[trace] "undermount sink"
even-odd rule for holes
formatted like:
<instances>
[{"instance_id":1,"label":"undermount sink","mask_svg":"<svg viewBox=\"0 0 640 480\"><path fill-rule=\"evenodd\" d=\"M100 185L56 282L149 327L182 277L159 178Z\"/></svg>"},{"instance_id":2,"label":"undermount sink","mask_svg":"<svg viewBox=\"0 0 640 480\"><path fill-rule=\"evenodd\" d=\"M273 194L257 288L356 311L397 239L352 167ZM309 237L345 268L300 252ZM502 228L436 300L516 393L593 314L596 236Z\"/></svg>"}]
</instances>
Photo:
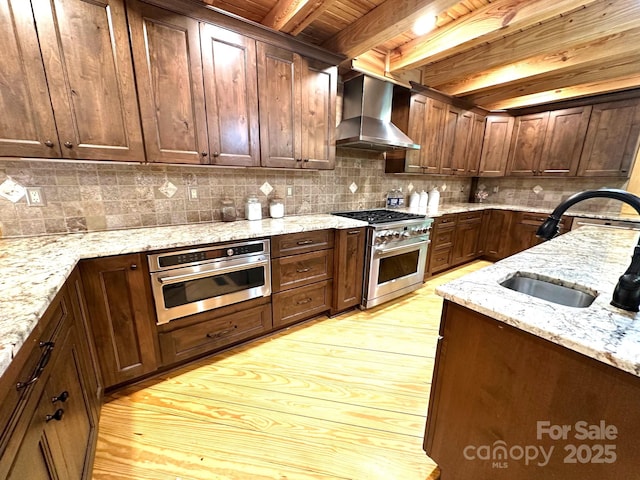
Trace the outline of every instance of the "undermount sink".
<instances>
[{"instance_id":1,"label":"undermount sink","mask_svg":"<svg viewBox=\"0 0 640 480\"><path fill-rule=\"evenodd\" d=\"M542 277L538 275L530 274L523 272L517 272L517 273L499 284L509 289L557 304L573 307L582 308L590 306L596 298L597 293L586 287L574 285L563 285L561 280Z\"/></svg>"}]
</instances>

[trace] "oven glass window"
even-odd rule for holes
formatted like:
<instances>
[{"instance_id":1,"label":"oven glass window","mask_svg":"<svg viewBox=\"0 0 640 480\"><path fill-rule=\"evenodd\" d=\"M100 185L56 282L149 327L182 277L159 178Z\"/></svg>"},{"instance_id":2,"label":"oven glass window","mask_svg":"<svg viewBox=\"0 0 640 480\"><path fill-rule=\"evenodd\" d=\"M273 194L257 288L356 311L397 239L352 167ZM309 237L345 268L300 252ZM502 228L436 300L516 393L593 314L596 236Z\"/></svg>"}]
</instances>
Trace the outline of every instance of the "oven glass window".
<instances>
[{"instance_id":1,"label":"oven glass window","mask_svg":"<svg viewBox=\"0 0 640 480\"><path fill-rule=\"evenodd\" d=\"M188 304L224 295L265 285L265 268L262 266L228 273L208 276L203 278L192 279L177 283L166 285L162 287L164 302L166 308L170 308Z\"/></svg>"},{"instance_id":2,"label":"oven glass window","mask_svg":"<svg viewBox=\"0 0 640 480\"><path fill-rule=\"evenodd\" d=\"M407 253L391 256L380 259L379 264L378 284L382 284L392 280L400 278L409 275L417 273L419 267L418 262L420 254L420 250L415 250Z\"/></svg>"}]
</instances>

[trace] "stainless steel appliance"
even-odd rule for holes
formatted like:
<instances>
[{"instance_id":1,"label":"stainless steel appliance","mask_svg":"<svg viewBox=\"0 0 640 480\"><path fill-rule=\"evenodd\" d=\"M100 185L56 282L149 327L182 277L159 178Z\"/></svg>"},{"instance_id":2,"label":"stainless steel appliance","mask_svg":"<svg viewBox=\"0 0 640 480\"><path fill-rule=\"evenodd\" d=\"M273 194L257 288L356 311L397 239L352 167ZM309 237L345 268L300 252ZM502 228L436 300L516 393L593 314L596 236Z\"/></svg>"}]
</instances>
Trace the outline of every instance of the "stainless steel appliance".
<instances>
[{"instance_id":1,"label":"stainless steel appliance","mask_svg":"<svg viewBox=\"0 0 640 480\"><path fill-rule=\"evenodd\" d=\"M270 242L268 239L215 245L209 247L148 255L153 294L157 315L157 324L163 324L172 320L227 305L271 294L270 253Z\"/></svg>"},{"instance_id":2,"label":"stainless steel appliance","mask_svg":"<svg viewBox=\"0 0 640 480\"><path fill-rule=\"evenodd\" d=\"M370 224L367 234L367 245L365 263L365 276L361 306L364 310L415 290L423 284L430 230L433 219L420 215L384 209L333 213L336 215L366 221Z\"/></svg>"}]
</instances>

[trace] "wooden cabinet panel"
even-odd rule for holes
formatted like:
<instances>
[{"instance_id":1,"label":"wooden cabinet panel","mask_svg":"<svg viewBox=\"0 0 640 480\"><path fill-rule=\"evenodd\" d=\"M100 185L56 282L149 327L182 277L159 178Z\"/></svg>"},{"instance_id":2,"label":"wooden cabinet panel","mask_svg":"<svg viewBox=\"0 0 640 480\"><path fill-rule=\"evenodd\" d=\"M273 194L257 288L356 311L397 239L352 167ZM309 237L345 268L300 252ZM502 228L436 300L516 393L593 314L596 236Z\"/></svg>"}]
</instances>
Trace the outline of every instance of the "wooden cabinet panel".
<instances>
[{"instance_id":1,"label":"wooden cabinet panel","mask_svg":"<svg viewBox=\"0 0 640 480\"><path fill-rule=\"evenodd\" d=\"M424 141L421 145L421 162L423 169L423 173L440 173L444 139L445 139L445 122L447 115L447 105L443 102L430 98L428 100L425 124Z\"/></svg>"},{"instance_id":2,"label":"wooden cabinet panel","mask_svg":"<svg viewBox=\"0 0 640 480\"><path fill-rule=\"evenodd\" d=\"M410 97L408 128L407 135L415 142L421 146L420 150L410 150L400 153L405 155L405 160L404 171L408 173L423 173L423 157L425 161L428 155L427 150L427 135L434 133L427 131L427 111L429 99L423 95L415 94ZM400 152L391 152L386 155L398 154Z\"/></svg>"},{"instance_id":3,"label":"wooden cabinet panel","mask_svg":"<svg viewBox=\"0 0 640 480\"><path fill-rule=\"evenodd\" d=\"M301 57L287 50L258 42L258 74L259 88L261 143L262 166L275 167L295 168L302 160L301 115L301 94L300 89Z\"/></svg>"},{"instance_id":4,"label":"wooden cabinet panel","mask_svg":"<svg viewBox=\"0 0 640 480\"><path fill-rule=\"evenodd\" d=\"M333 169L335 165L336 99L337 93L337 68L302 57L301 63L302 69L301 79L302 85L302 112L301 116L302 126L302 146L303 168L326 169Z\"/></svg>"},{"instance_id":5,"label":"wooden cabinet panel","mask_svg":"<svg viewBox=\"0 0 640 480\"><path fill-rule=\"evenodd\" d=\"M429 264L427 269L430 274L434 274L447 269L451 266L451 260L455 236L455 231L457 220L457 214L448 214L434 219L430 236L431 244L428 246L431 251L429 258Z\"/></svg>"},{"instance_id":6,"label":"wooden cabinet panel","mask_svg":"<svg viewBox=\"0 0 640 480\"><path fill-rule=\"evenodd\" d=\"M483 225L485 238L485 243L483 247L483 256L489 260L496 261L503 259L512 254L511 249L511 229L512 219L515 214L511 211L507 210L491 210L488 218Z\"/></svg>"},{"instance_id":7,"label":"wooden cabinet panel","mask_svg":"<svg viewBox=\"0 0 640 480\"><path fill-rule=\"evenodd\" d=\"M240 34L208 24L201 23L200 27L209 142L210 164L242 166L260 166L257 74L256 67L256 42Z\"/></svg>"},{"instance_id":8,"label":"wooden cabinet panel","mask_svg":"<svg viewBox=\"0 0 640 480\"><path fill-rule=\"evenodd\" d=\"M326 229L320 230L290 234L273 236L271 243L271 254L272 258L277 258L283 256L305 253L318 250L333 248L334 244L334 237L333 230Z\"/></svg>"},{"instance_id":9,"label":"wooden cabinet panel","mask_svg":"<svg viewBox=\"0 0 640 480\"><path fill-rule=\"evenodd\" d=\"M468 152L470 137L472 131L473 113L448 105L445 117L445 122L440 171L441 174L454 175L467 175L466 169Z\"/></svg>"},{"instance_id":10,"label":"wooden cabinet panel","mask_svg":"<svg viewBox=\"0 0 640 480\"><path fill-rule=\"evenodd\" d=\"M179 327L166 332L159 333L159 342L162 355L162 365L167 365L181 361L234 344L241 341L267 332L272 328L271 305L263 302L263 304L237 311L233 313Z\"/></svg>"},{"instance_id":11,"label":"wooden cabinet panel","mask_svg":"<svg viewBox=\"0 0 640 480\"><path fill-rule=\"evenodd\" d=\"M155 370L158 364L156 330L146 261L142 254L127 255L86 260L81 263L82 278L90 316L93 338L100 361L102 376L106 387L130 380Z\"/></svg>"},{"instance_id":12,"label":"wooden cabinet panel","mask_svg":"<svg viewBox=\"0 0 640 480\"><path fill-rule=\"evenodd\" d=\"M578 176L612 176L627 177L636 154L640 135L640 99L629 100L599 104L593 106L578 170Z\"/></svg>"},{"instance_id":13,"label":"wooden cabinet panel","mask_svg":"<svg viewBox=\"0 0 640 480\"><path fill-rule=\"evenodd\" d=\"M274 327L282 327L300 321L329 310L331 308L332 288L332 281L329 280L290 290L278 293L272 295L273 321Z\"/></svg>"},{"instance_id":14,"label":"wooden cabinet panel","mask_svg":"<svg viewBox=\"0 0 640 480\"><path fill-rule=\"evenodd\" d=\"M455 238L451 258L452 265L456 265L473 260L479 255L480 247L479 248L480 234L482 223L482 212L471 212L473 213L459 214L455 231Z\"/></svg>"},{"instance_id":15,"label":"wooden cabinet panel","mask_svg":"<svg viewBox=\"0 0 640 480\"><path fill-rule=\"evenodd\" d=\"M507 171L507 175L512 176L529 176L537 174L543 147L545 134L548 122L549 112L541 112L543 113L520 116L516 118L510 150Z\"/></svg>"},{"instance_id":16,"label":"wooden cabinet panel","mask_svg":"<svg viewBox=\"0 0 640 480\"><path fill-rule=\"evenodd\" d=\"M61 153L37 36L30 3L23 0L0 0L0 45L2 45L2 55L0 55L0 69L3 79L0 86L0 156L53 157L60 157Z\"/></svg>"},{"instance_id":17,"label":"wooden cabinet panel","mask_svg":"<svg viewBox=\"0 0 640 480\"><path fill-rule=\"evenodd\" d=\"M467 150L465 167L467 175L476 176L479 171L482 148L483 143L486 119L485 115L474 114L473 115L470 138Z\"/></svg>"},{"instance_id":18,"label":"wooden cabinet panel","mask_svg":"<svg viewBox=\"0 0 640 480\"><path fill-rule=\"evenodd\" d=\"M591 111L591 106L553 111L549 112L549 119L540 161L537 170L538 175L569 176L576 176L578 165L584 142Z\"/></svg>"},{"instance_id":19,"label":"wooden cabinet panel","mask_svg":"<svg viewBox=\"0 0 640 480\"><path fill-rule=\"evenodd\" d=\"M486 119L485 131L480 162L479 171L479 176L505 176L509 149L513 132L514 118L510 116L489 115Z\"/></svg>"},{"instance_id":20,"label":"wooden cabinet panel","mask_svg":"<svg viewBox=\"0 0 640 480\"><path fill-rule=\"evenodd\" d=\"M333 280L334 284L333 301L331 313L334 314L360 304L362 299L362 295L364 276L364 268L366 232L366 227L361 228L335 231L335 240Z\"/></svg>"},{"instance_id":21,"label":"wooden cabinet panel","mask_svg":"<svg viewBox=\"0 0 640 480\"><path fill-rule=\"evenodd\" d=\"M450 268L451 264L452 248L450 245L449 247L433 248L431 255L430 266L429 270L431 274L435 274Z\"/></svg>"},{"instance_id":22,"label":"wooden cabinet panel","mask_svg":"<svg viewBox=\"0 0 640 480\"><path fill-rule=\"evenodd\" d=\"M272 262L272 291L275 293L285 290L332 278L333 266L333 249L322 250L296 255L278 258L274 258Z\"/></svg>"},{"instance_id":23,"label":"wooden cabinet panel","mask_svg":"<svg viewBox=\"0 0 640 480\"><path fill-rule=\"evenodd\" d=\"M536 233L540 225L547 219L548 215L544 214L528 212L516 212L514 215L514 221L511 230L510 255L523 251L536 245L544 241L537 237ZM559 224L559 234L565 233L570 230L572 219L564 216Z\"/></svg>"},{"instance_id":24,"label":"wooden cabinet panel","mask_svg":"<svg viewBox=\"0 0 640 480\"><path fill-rule=\"evenodd\" d=\"M146 4L133 0L127 3L131 36L131 40L148 162L155 162L200 164L208 162L209 153L202 66L201 61L198 21Z\"/></svg>"},{"instance_id":25,"label":"wooden cabinet panel","mask_svg":"<svg viewBox=\"0 0 640 480\"><path fill-rule=\"evenodd\" d=\"M124 6L120 1L57 0L32 0L38 35L47 41L40 42L49 90L63 157L83 159L143 161L144 155Z\"/></svg>"}]
</instances>

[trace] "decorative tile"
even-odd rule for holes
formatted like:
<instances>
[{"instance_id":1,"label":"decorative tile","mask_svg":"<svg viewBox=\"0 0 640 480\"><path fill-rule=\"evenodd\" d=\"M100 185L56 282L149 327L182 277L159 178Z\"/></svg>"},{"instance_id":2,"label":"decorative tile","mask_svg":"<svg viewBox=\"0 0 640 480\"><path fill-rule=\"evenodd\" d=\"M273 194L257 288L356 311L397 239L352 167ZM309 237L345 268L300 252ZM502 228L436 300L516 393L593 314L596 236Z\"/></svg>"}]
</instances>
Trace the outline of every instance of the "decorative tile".
<instances>
[{"instance_id":1,"label":"decorative tile","mask_svg":"<svg viewBox=\"0 0 640 480\"><path fill-rule=\"evenodd\" d=\"M160 186L158 190L164 195L168 198L170 198L174 196L178 189L173 183L168 180L164 180L166 181Z\"/></svg>"},{"instance_id":2,"label":"decorative tile","mask_svg":"<svg viewBox=\"0 0 640 480\"><path fill-rule=\"evenodd\" d=\"M260 190L265 196L269 196L269 194L273 191L273 187L267 182L264 182L260 188Z\"/></svg>"},{"instance_id":3,"label":"decorative tile","mask_svg":"<svg viewBox=\"0 0 640 480\"><path fill-rule=\"evenodd\" d=\"M26 193L26 189L21 185L13 180L11 177L7 176L7 178L0 185L0 195L13 203L17 202L24 197Z\"/></svg>"},{"instance_id":4,"label":"decorative tile","mask_svg":"<svg viewBox=\"0 0 640 480\"><path fill-rule=\"evenodd\" d=\"M355 194L358 189L358 187L356 183L354 182L352 182L349 187L349 191L350 190L352 194Z\"/></svg>"}]
</instances>

